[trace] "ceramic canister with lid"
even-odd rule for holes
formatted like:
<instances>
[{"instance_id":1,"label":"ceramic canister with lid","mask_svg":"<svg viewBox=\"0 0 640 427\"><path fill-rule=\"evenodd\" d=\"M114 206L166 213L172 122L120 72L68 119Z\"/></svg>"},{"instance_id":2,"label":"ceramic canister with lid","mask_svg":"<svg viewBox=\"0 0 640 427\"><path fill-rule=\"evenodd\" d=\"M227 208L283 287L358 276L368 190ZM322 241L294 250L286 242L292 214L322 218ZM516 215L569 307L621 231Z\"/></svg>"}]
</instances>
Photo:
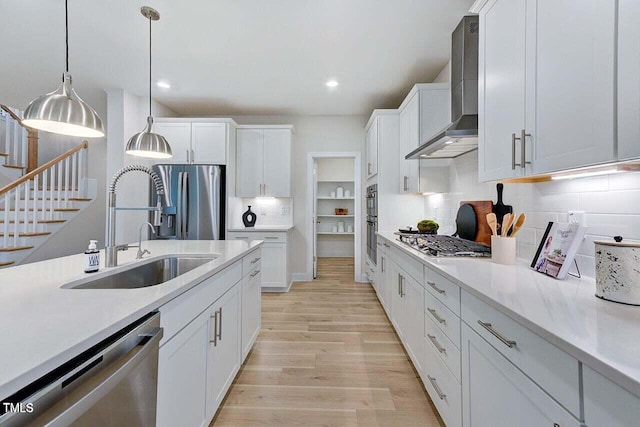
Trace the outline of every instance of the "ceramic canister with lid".
<instances>
[{"instance_id":1,"label":"ceramic canister with lid","mask_svg":"<svg viewBox=\"0 0 640 427\"><path fill-rule=\"evenodd\" d=\"M596 285L596 296L603 299L633 305L640 305L640 243L622 242L622 237L616 236L614 241L595 241Z\"/></svg>"}]
</instances>

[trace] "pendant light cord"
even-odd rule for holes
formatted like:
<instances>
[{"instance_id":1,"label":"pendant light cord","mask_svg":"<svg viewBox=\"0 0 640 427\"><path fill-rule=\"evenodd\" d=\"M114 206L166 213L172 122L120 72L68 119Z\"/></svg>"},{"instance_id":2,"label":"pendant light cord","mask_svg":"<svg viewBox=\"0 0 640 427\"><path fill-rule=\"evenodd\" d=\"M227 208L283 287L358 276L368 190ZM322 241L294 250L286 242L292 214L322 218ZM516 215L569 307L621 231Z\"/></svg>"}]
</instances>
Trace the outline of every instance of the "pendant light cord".
<instances>
[{"instance_id":1,"label":"pendant light cord","mask_svg":"<svg viewBox=\"0 0 640 427\"><path fill-rule=\"evenodd\" d=\"M151 17L149 17L149 116L151 116L152 96L152 62L151 64L152 58L152 53L151 55L152 47L152 35L151 31L152 21Z\"/></svg>"},{"instance_id":2,"label":"pendant light cord","mask_svg":"<svg viewBox=\"0 0 640 427\"><path fill-rule=\"evenodd\" d=\"M66 34L65 32L66 40L65 38L66 48L66 71L68 74L69 70L69 41L68 10L68 0L65 0L65 26Z\"/></svg>"}]
</instances>

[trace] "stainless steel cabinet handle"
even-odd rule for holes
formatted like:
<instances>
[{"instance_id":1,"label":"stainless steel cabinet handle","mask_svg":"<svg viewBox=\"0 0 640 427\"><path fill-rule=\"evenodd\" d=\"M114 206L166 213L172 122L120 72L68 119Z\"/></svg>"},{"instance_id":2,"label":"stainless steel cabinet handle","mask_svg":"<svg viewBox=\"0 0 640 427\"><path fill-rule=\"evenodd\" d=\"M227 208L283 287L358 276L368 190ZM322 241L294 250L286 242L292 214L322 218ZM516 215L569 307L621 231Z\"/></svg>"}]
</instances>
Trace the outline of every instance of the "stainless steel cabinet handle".
<instances>
[{"instance_id":1,"label":"stainless steel cabinet handle","mask_svg":"<svg viewBox=\"0 0 640 427\"><path fill-rule=\"evenodd\" d=\"M278 239L278 237L276 236L265 236L265 239L271 240Z\"/></svg>"},{"instance_id":2,"label":"stainless steel cabinet handle","mask_svg":"<svg viewBox=\"0 0 640 427\"><path fill-rule=\"evenodd\" d=\"M404 283L405 279L404 276L401 276L401 297L404 297L405 295L404 287Z\"/></svg>"},{"instance_id":3,"label":"stainless steel cabinet handle","mask_svg":"<svg viewBox=\"0 0 640 427\"><path fill-rule=\"evenodd\" d=\"M435 309L431 308L427 308L428 312L440 323L442 324L446 323L446 320L440 317Z\"/></svg>"},{"instance_id":4,"label":"stainless steel cabinet handle","mask_svg":"<svg viewBox=\"0 0 640 427\"><path fill-rule=\"evenodd\" d=\"M248 239L248 237L244 236L236 236L235 239Z\"/></svg>"},{"instance_id":5,"label":"stainless steel cabinet handle","mask_svg":"<svg viewBox=\"0 0 640 427\"><path fill-rule=\"evenodd\" d=\"M521 144L521 161L520 165L522 169L526 168L526 165L532 163L526 161L526 137L531 137L531 134L527 134L525 129L522 129L521 132L520 140Z\"/></svg>"},{"instance_id":6,"label":"stainless steel cabinet handle","mask_svg":"<svg viewBox=\"0 0 640 427\"><path fill-rule=\"evenodd\" d=\"M517 165L518 167L519 165L520 164L516 164L516 141L520 138L517 138L515 133L512 133L512 170L515 170Z\"/></svg>"},{"instance_id":7,"label":"stainless steel cabinet handle","mask_svg":"<svg viewBox=\"0 0 640 427\"><path fill-rule=\"evenodd\" d=\"M195 163L195 152L192 148L191 153L191 163Z\"/></svg>"},{"instance_id":8,"label":"stainless steel cabinet handle","mask_svg":"<svg viewBox=\"0 0 640 427\"><path fill-rule=\"evenodd\" d=\"M397 289L398 295L401 295L400 286L401 288L401 279L402 277L399 273L398 276Z\"/></svg>"},{"instance_id":9,"label":"stainless steel cabinet handle","mask_svg":"<svg viewBox=\"0 0 640 427\"><path fill-rule=\"evenodd\" d=\"M409 186L408 182L409 178L408 176L405 176L403 177L404 191L408 191Z\"/></svg>"},{"instance_id":10,"label":"stainless steel cabinet handle","mask_svg":"<svg viewBox=\"0 0 640 427\"><path fill-rule=\"evenodd\" d=\"M219 316L218 329L219 331L217 335L217 339L221 340L223 339L222 334L222 317L223 319L222 307L220 307L218 311L219 311Z\"/></svg>"},{"instance_id":11,"label":"stainless steel cabinet handle","mask_svg":"<svg viewBox=\"0 0 640 427\"><path fill-rule=\"evenodd\" d=\"M438 287L435 282L427 281L427 284L431 286L435 291L441 294L445 294L446 292L445 290Z\"/></svg>"},{"instance_id":12,"label":"stainless steel cabinet handle","mask_svg":"<svg viewBox=\"0 0 640 427\"><path fill-rule=\"evenodd\" d=\"M384 246L388 248L390 247L390 245L386 243L384 243Z\"/></svg>"},{"instance_id":13,"label":"stainless steel cabinet handle","mask_svg":"<svg viewBox=\"0 0 640 427\"><path fill-rule=\"evenodd\" d=\"M188 149L186 149L186 159L187 163L190 163L190 150Z\"/></svg>"},{"instance_id":14,"label":"stainless steel cabinet handle","mask_svg":"<svg viewBox=\"0 0 640 427\"><path fill-rule=\"evenodd\" d=\"M509 348L512 348L516 346L516 341L511 340L507 339L504 337L494 329L493 328L491 323L481 322L483 321L479 320L476 322L485 329Z\"/></svg>"},{"instance_id":15,"label":"stainless steel cabinet handle","mask_svg":"<svg viewBox=\"0 0 640 427\"><path fill-rule=\"evenodd\" d=\"M368 174L371 174L371 166L372 166L370 162L368 162L368 169L367 167Z\"/></svg>"},{"instance_id":16,"label":"stainless steel cabinet handle","mask_svg":"<svg viewBox=\"0 0 640 427\"><path fill-rule=\"evenodd\" d=\"M214 346L217 346L217 328L218 320L217 322L218 316L218 312L216 309L213 316L210 316L210 319L213 319L213 327L214 335L213 339L209 339L209 342L214 344Z\"/></svg>"},{"instance_id":17,"label":"stainless steel cabinet handle","mask_svg":"<svg viewBox=\"0 0 640 427\"><path fill-rule=\"evenodd\" d=\"M446 353L446 349L441 346L438 342L436 337L432 335L428 334L427 335L427 336L434 345L439 352L442 353Z\"/></svg>"},{"instance_id":18,"label":"stainless steel cabinet handle","mask_svg":"<svg viewBox=\"0 0 640 427\"><path fill-rule=\"evenodd\" d=\"M442 393L441 389L440 388L437 383L435 378L430 376L431 375L427 375L427 377L430 382L434 388L440 399L442 400L446 399L446 394Z\"/></svg>"},{"instance_id":19,"label":"stainless steel cabinet handle","mask_svg":"<svg viewBox=\"0 0 640 427\"><path fill-rule=\"evenodd\" d=\"M384 261L385 261L384 257L381 257L381 272L385 273L383 272L385 272Z\"/></svg>"},{"instance_id":20,"label":"stainless steel cabinet handle","mask_svg":"<svg viewBox=\"0 0 640 427\"><path fill-rule=\"evenodd\" d=\"M251 261L250 264L254 264L259 261L260 261L261 258L259 257L257 257Z\"/></svg>"},{"instance_id":21,"label":"stainless steel cabinet handle","mask_svg":"<svg viewBox=\"0 0 640 427\"><path fill-rule=\"evenodd\" d=\"M254 277L261 272L259 271L261 270L256 270L255 272L250 275L250 277Z\"/></svg>"}]
</instances>

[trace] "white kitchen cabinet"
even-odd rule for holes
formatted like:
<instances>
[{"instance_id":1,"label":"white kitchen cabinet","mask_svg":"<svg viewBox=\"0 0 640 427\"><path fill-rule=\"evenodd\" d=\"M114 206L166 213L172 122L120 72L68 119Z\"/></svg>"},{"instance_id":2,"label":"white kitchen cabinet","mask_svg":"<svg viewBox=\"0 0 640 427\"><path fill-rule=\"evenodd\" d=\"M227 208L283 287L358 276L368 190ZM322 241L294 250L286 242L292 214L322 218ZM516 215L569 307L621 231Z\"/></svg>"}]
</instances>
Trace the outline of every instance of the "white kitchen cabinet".
<instances>
[{"instance_id":1,"label":"white kitchen cabinet","mask_svg":"<svg viewBox=\"0 0 640 427\"><path fill-rule=\"evenodd\" d=\"M390 301L389 300L391 314L390 319L396 331L402 342L404 342L404 335L402 327L405 323L404 319L406 314L403 308L403 304L401 292L401 273L399 267L391 257L387 267L389 270L389 281L387 285L391 288L391 292Z\"/></svg>"},{"instance_id":2,"label":"white kitchen cabinet","mask_svg":"<svg viewBox=\"0 0 640 427\"><path fill-rule=\"evenodd\" d=\"M250 231L228 231L227 236L228 240L263 240L264 242L261 248L261 268L260 272L262 291L277 291L275 292L287 291L291 282L289 268L289 257L290 247L288 241L288 232L284 231L272 232Z\"/></svg>"},{"instance_id":3,"label":"white kitchen cabinet","mask_svg":"<svg viewBox=\"0 0 640 427\"><path fill-rule=\"evenodd\" d=\"M279 128L262 128L251 126L240 126L237 132L237 177L236 196L244 198L265 196L274 197L291 197L291 158L292 130L290 126Z\"/></svg>"},{"instance_id":4,"label":"white kitchen cabinet","mask_svg":"<svg viewBox=\"0 0 640 427\"><path fill-rule=\"evenodd\" d=\"M378 173L378 146L379 142L378 131L378 119L376 118L367 130L366 137L367 170L367 179L371 178Z\"/></svg>"},{"instance_id":5,"label":"white kitchen cabinet","mask_svg":"<svg viewBox=\"0 0 640 427\"><path fill-rule=\"evenodd\" d=\"M384 244L381 238L378 238L377 243L377 253L376 272L375 289L379 300L385 311L388 311L387 304L388 273L388 267L389 259L385 249Z\"/></svg>"},{"instance_id":6,"label":"white kitchen cabinet","mask_svg":"<svg viewBox=\"0 0 640 427\"><path fill-rule=\"evenodd\" d=\"M262 264L257 260L246 273L242 280L242 292L241 290L242 299L242 361L244 361L248 354L256 339L261 327L261 274ZM256 256L255 258L260 259L260 256Z\"/></svg>"},{"instance_id":7,"label":"white kitchen cabinet","mask_svg":"<svg viewBox=\"0 0 640 427\"><path fill-rule=\"evenodd\" d=\"M212 419L241 366L241 284L237 283L212 305L208 312L210 326L207 335L208 347L206 369L206 416L208 420Z\"/></svg>"},{"instance_id":8,"label":"white kitchen cabinet","mask_svg":"<svg viewBox=\"0 0 640 427\"><path fill-rule=\"evenodd\" d=\"M424 290L420 283L409 276L402 275L402 300L405 314L403 327L404 331L406 349L418 373L422 376L423 372L424 354L426 350L424 336Z\"/></svg>"},{"instance_id":9,"label":"white kitchen cabinet","mask_svg":"<svg viewBox=\"0 0 640 427\"><path fill-rule=\"evenodd\" d=\"M171 147L173 157L167 160L169 163L188 163L188 159L190 155L191 143L191 123L181 122L155 122L153 131L165 137Z\"/></svg>"},{"instance_id":10,"label":"white kitchen cabinet","mask_svg":"<svg viewBox=\"0 0 640 427\"><path fill-rule=\"evenodd\" d=\"M191 426L202 426L206 420L206 399L205 391L207 379L205 373L207 362L209 331L209 314L207 310L196 318L160 348L158 364L157 419L158 427Z\"/></svg>"},{"instance_id":11,"label":"white kitchen cabinet","mask_svg":"<svg viewBox=\"0 0 640 427\"><path fill-rule=\"evenodd\" d=\"M226 136L227 132L225 123L204 123L196 122L191 124L191 142L192 156L191 161L194 163L205 163L218 164L222 165L226 164Z\"/></svg>"},{"instance_id":12,"label":"white kitchen cabinet","mask_svg":"<svg viewBox=\"0 0 640 427\"><path fill-rule=\"evenodd\" d=\"M583 366L584 402L585 424L589 427L625 427L638 425L640 418L640 399L612 382L587 366Z\"/></svg>"},{"instance_id":13,"label":"white kitchen cabinet","mask_svg":"<svg viewBox=\"0 0 640 427\"><path fill-rule=\"evenodd\" d=\"M464 419L463 423L464 427L505 426L532 427L548 426L578 427L582 424L570 414L473 330L464 323L462 327L463 357L462 371L463 375L463 405L462 412Z\"/></svg>"},{"instance_id":14,"label":"white kitchen cabinet","mask_svg":"<svg viewBox=\"0 0 640 427\"><path fill-rule=\"evenodd\" d=\"M525 128L525 38L526 0L490 0L480 12L479 73L479 154L479 179L483 181L514 177L521 174L522 168L512 165L519 162L521 145L512 146L514 134Z\"/></svg>"},{"instance_id":15,"label":"white kitchen cabinet","mask_svg":"<svg viewBox=\"0 0 640 427\"><path fill-rule=\"evenodd\" d=\"M420 120L420 95L415 91L400 113L400 164L399 168L400 172L400 193L414 193L419 191L419 160L406 160L404 156L416 149L420 144L420 130L419 126Z\"/></svg>"},{"instance_id":16,"label":"white kitchen cabinet","mask_svg":"<svg viewBox=\"0 0 640 427\"><path fill-rule=\"evenodd\" d=\"M640 3L636 0L618 0L618 64L617 71L618 85L617 107L618 121L618 159L625 160L640 158L640 78L640 31Z\"/></svg>"},{"instance_id":17,"label":"white kitchen cabinet","mask_svg":"<svg viewBox=\"0 0 640 427\"><path fill-rule=\"evenodd\" d=\"M479 176L483 181L545 173L615 160L614 139L615 0L587 0L576 10L574 2L566 0L557 2L530 0L495 0L487 2L480 12L479 82Z\"/></svg>"},{"instance_id":18,"label":"white kitchen cabinet","mask_svg":"<svg viewBox=\"0 0 640 427\"><path fill-rule=\"evenodd\" d=\"M174 122L169 119L159 119L154 125L154 131L165 137L171 146L173 157L167 160L168 163L182 164L186 163L215 164L225 165L227 161L227 123L217 122L194 122L178 121Z\"/></svg>"}]
</instances>

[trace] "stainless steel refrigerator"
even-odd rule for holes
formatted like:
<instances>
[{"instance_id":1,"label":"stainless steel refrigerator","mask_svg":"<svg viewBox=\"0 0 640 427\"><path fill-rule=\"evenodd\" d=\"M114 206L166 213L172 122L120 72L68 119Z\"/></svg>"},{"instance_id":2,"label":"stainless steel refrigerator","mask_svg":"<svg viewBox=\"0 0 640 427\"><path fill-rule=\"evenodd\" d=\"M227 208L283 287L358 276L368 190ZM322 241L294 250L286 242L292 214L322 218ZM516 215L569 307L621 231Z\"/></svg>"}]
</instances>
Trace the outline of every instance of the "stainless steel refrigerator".
<instances>
[{"instance_id":1,"label":"stainless steel refrigerator","mask_svg":"<svg viewBox=\"0 0 640 427\"><path fill-rule=\"evenodd\" d=\"M225 235L225 165L158 164L153 166L153 170L161 179L165 189L165 193L161 200L163 211L161 224L153 238L160 239L197 240L223 240ZM158 196L152 190L152 206L155 206Z\"/></svg>"}]
</instances>

